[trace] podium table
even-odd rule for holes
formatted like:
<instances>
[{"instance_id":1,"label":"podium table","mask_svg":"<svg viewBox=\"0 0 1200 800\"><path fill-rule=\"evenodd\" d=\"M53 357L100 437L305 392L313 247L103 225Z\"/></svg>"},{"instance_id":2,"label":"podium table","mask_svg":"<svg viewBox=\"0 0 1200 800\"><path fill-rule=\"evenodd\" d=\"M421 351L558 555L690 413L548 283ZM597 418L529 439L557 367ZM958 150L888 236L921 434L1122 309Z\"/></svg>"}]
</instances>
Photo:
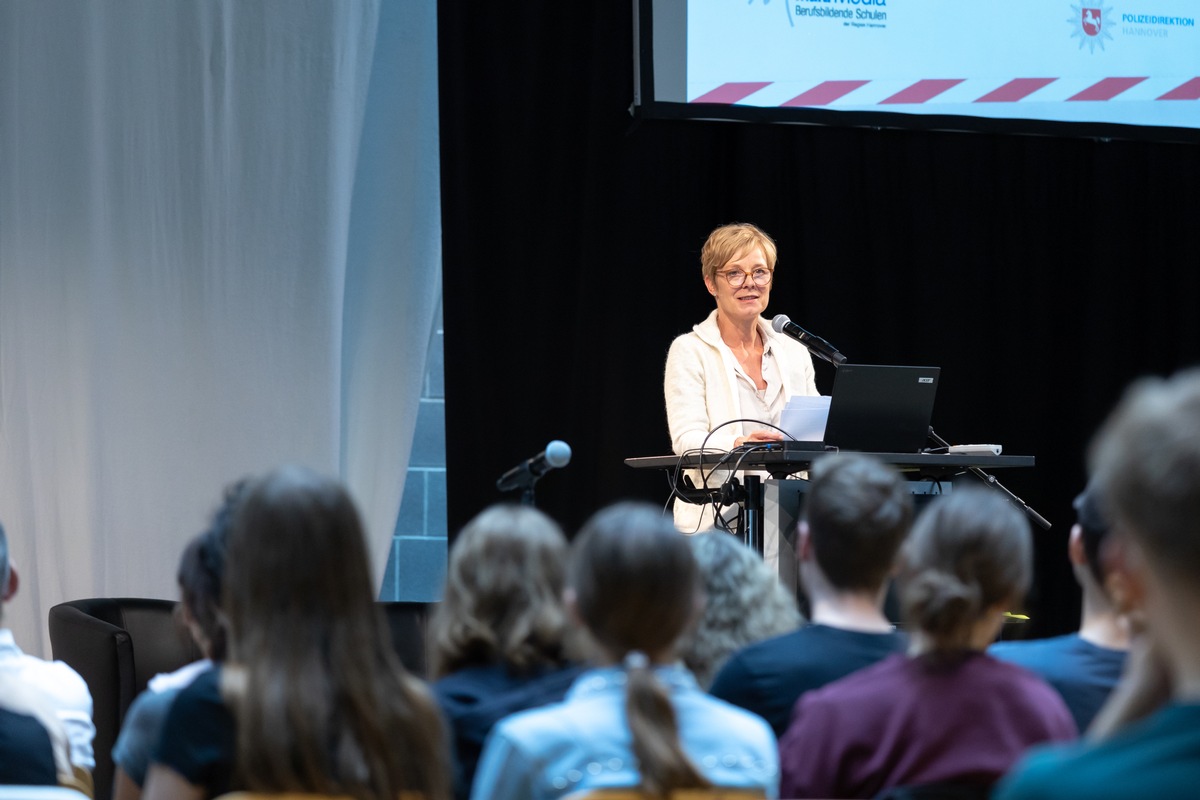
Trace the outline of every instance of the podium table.
<instances>
[{"instance_id":1,"label":"podium table","mask_svg":"<svg viewBox=\"0 0 1200 800\"><path fill-rule=\"evenodd\" d=\"M747 473L768 472L772 477L764 481L759 474L742 474L742 481L745 488L743 540L760 553L789 589L796 590L794 537L801 497L808 482L782 479L808 469L814 462L837 451L766 449L732 454L718 451L682 456L670 455L626 458L625 464L636 469L660 469L675 473L676 486L682 490L683 471L687 469L716 468ZM1035 466L1035 457L1023 455L893 453L864 453L885 463L893 465L909 479L909 486L914 495L925 496L943 493L948 489L938 483L973 469L1025 468Z\"/></svg>"},{"instance_id":2,"label":"podium table","mask_svg":"<svg viewBox=\"0 0 1200 800\"><path fill-rule=\"evenodd\" d=\"M782 477L808 469L813 462L836 451L812 450L765 450L732 455L719 451L683 456L670 455L626 458L624 464L637 469L692 469L717 466L727 467L729 462L740 462L740 469L770 472L775 477ZM897 453L865 453L901 470L918 472L924 477L938 477L960 472L972 467L984 469L1031 467L1036 463L1033 456L1011 455Z\"/></svg>"}]
</instances>

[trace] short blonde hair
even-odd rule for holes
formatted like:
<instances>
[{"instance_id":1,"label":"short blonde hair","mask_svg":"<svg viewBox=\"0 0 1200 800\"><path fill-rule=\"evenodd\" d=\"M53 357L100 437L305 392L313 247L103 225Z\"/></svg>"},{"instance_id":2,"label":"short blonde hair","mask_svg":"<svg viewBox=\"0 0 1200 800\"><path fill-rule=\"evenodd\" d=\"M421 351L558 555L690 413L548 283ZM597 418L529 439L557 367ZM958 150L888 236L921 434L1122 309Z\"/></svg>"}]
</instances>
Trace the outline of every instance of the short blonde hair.
<instances>
[{"instance_id":1,"label":"short blonde hair","mask_svg":"<svg viewBox=\"0 0 1200 800\"><path fill-rule=\"evenodd\" d=\"M754 247L760 248L767 262L768 269L774 270L777 254L776 244L771 237L755 225L747 223L730 223L719 227L711 232L701 251L702 275L707 279L715 279L718 270L741 254Z\"/></svg>"}]
</instances>

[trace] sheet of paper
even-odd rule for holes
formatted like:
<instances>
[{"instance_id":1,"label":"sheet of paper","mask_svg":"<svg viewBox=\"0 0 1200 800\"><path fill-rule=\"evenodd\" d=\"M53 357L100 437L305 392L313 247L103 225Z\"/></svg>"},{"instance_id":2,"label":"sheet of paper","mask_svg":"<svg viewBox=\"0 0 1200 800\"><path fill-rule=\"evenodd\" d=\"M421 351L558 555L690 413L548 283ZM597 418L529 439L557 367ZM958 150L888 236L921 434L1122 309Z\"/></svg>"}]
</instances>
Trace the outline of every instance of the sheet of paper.
<instances>
[{"instance_id":1,"label":"sheet of paper","mask_svg":"<svg viewBox=\"0 0 1200 800\"><path fill-rule=\"evenodd\" d=\"M800 441L823 441L830 403L830 396L794 396L789 398L782 413L780 426L794 439Z\"/></svg>"}]
</instances>

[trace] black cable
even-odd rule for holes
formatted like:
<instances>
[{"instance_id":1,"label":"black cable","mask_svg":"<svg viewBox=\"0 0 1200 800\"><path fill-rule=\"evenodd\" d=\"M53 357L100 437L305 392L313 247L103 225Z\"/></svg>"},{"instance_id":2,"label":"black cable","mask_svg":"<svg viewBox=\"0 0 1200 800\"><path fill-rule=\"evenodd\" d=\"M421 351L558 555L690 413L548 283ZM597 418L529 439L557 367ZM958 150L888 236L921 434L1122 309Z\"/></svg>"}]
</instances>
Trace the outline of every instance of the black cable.
<instances>
[{"instance_id":1,"label":"black cable","mask_svg":"<svg viewBox=\"0 0 1200 800\"><path fill-rule=\"evenodd\" d=\"M701 445L701 451L705 450L709 438L718 430L728 425L739 423L749 422L778 430L790 439L795 440L787 431L776 425L751 418L739 418L723 422L713 428L706 436ZM700 468L704 488L708 489L708 478L725 463L725 459L721 459L705 475L702 464ZM752 443L748 442L733 449L743 448L751 444L757 445L766 443ZM735 451L717 451L729 454Z\"/></svg>"},{"instance_id":2,"label":"black cable","mask_svg":"<svg viewBox=\"0 0 1200 800\"><path fill-rule=\"evenodd\" d=\"M1024 511L1033 521L1047 531L1051 528L1051 523L1023 500L997 480L994 476L977 466L967 466L966 471L973 475L986 485L999 491L1018 507ZM927 435L940 447L950 448L949 443L939 435L929 425Z\"/></svg>"},{"instance_id":3,"label":"black cable","mask_svg":"<svg viewBox=\"0 0 1200 800\"><path fill-rule=\"evenodd\" d=\"M737 418L720 423L707 433L699 448L687 450L680 454L674 469L667 474L670 487L669 495L664 504L664 514L668 505L676 498L686 501L710 505L713 510L713 526L732 533L729 522L722 513L722 499L728 499L725 487L737 480L736 474L747 454L764 448L771 442L748 442L731 450L709 449L707 444L712 435L725 426L746 422L778 430L790 439L795 440L787 431L774 424L751 418ZM685 496L680 488L682 480L687 479L685 474L681 478L683 459L691 455L700 455L700 463L697 468L701 478L700 485L695 491L708 494L707 500L693 500ZM735 455L738 459L730 472L730 477L717 487L710 487L709 482L714 473L724 468ZM714 453L722 455L706 471L702 456L709 453ZM741 526L743 512L742 506L738 504L738 510L733 523Z\"/></svg>"}]
</instances>

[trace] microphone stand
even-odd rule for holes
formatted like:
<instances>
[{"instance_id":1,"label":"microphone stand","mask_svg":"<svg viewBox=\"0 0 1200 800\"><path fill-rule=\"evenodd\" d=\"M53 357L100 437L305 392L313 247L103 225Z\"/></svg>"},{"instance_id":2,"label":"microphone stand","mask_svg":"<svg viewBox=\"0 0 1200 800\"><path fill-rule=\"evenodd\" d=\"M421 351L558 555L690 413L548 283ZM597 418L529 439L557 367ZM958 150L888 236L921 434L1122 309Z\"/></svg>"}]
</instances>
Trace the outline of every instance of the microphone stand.
<instances>
[{"instance_id":1,"label":"microphone stand","mask_svg":"<svg viewBox=\"0 0 1200 800\"><path fill-rule=\"evenodd\" d=\"M801 340L801 342L812 354L822 359L831 364L836 369L847 360L845 356L827 341L816 335L809 334L808 340Z\"/></svg>"},{"instance_id":2,"label":"microphone stand","mask_svg":"<svg viewBox=\"0 0 1200 800\"><path fill-rule=\"evenodd\" d=\"M536 485L544 475L540 475L531 473L527 478L519 487L521 491L520 500L520 505L534 508L536 507L535 490Z\"/></svg>"},{"instance_id":3,"label":"microphone stand","mask_svg":"<svg viewBox=\"0 0 1200 800\"><path fill-rule=\"evenodd\" d=\"M1043 530L1048 530L1052 527L1050 522L1001 483L991 474L976 466L970 466L966 469L987 485L999 491L1006 496L1026 513L1028 517L1038 524ZM948 450L951 446L948 442L937 434L931 426L927 429L929 439L939 446Z\"/></svg>"},{"instance_id":4,"label":"microphone stand","mask_svg":"<svg viewBox=\"0 0 1200 800\"><path fill-rule=\"evenodd\" d=\"M535 486L542 476L529 473L522 476L518 484L506 491L520 491L520 506L536 507L535 492Z\"/></svg>"},{"instance_id":5,"label":"microphone stand","mask_svg":"<svg viewBox=\"0 0 1200 800\"><path fill-rule=\"evenodd\" d=\"M534 486L532 483L522 491L520 504L529 507L536 507Z\"/></svg>"},{"instance_id":6,"label":"microphone stand","mask_svg":"<svg viewBox=\"0 0 1200 800\"><path fill-rule=\"evenodd\" d=\"M826 353L815 347L809 346L809 351L822 359L833 365L836 370L846 359L841 353L835 351L833 355ZM837 360L836 356L841 356L841 361Z\"/></svg>"}]
</instances>

